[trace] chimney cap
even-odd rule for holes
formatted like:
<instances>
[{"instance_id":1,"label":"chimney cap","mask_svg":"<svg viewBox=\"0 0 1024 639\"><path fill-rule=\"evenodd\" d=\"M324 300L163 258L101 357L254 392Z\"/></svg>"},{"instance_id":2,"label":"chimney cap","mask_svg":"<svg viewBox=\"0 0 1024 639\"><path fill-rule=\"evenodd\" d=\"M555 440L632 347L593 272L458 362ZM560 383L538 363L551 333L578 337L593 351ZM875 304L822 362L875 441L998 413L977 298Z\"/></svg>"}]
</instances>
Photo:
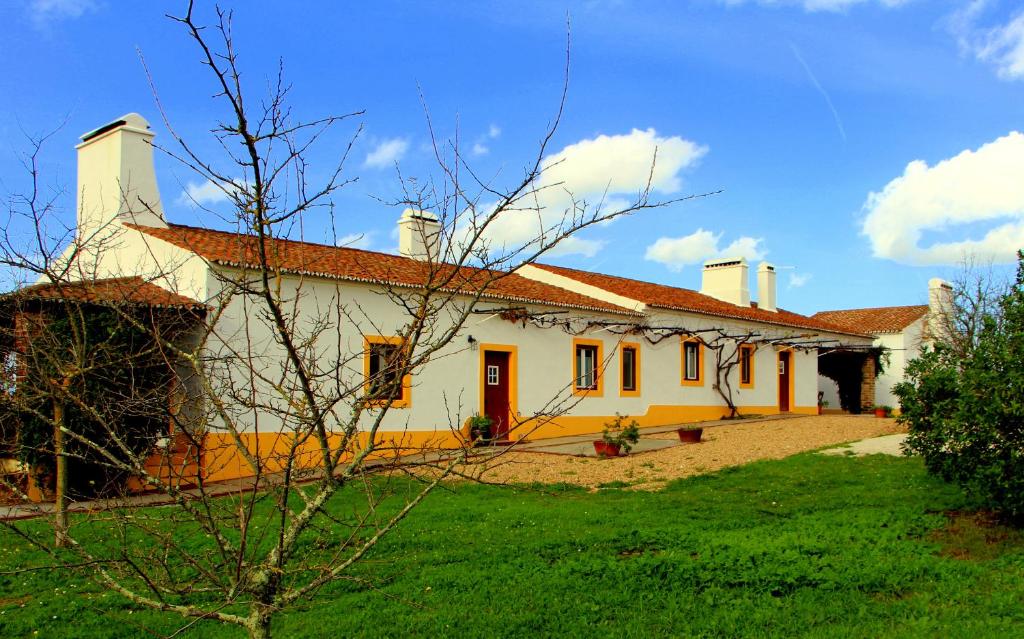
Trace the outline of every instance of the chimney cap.
<instances>
[{"instance_id":1,"label":"chimney cap","mask_svg":"<svg viewBox=\"0 0 1024 639\"><path fill-rule=\"evenodd\" d=\"M438 216L430 211L418 210L410 208L406 208L401 215L400 221L409 220L424 220L432 222L441 222Z\"/></svg>"},{"instance_id":2,"label":"chimney cap","mask_svg":"<svg viewBox=\"0 0 1024 639\"><path fill-rule=\"evenodd\" d=\"M150 126L147 120L137 113L128 113L107 124L86 133L80 137L83 143L87 142L115 129L126 127L141 132L150 133Z\"/></svg>"},{"instance_id":3,"label":"chimney cap","mask_svg":"<svg viewBox=\"0 0 1024 639\"><path fill-rule=\"evenodd\" d=\"M774 265L766 261L759 262L758 269L760 271L771 271L773 272L777 269Z\"/></svg>"},{"instance_id":4,"label":"chimney cap","mask_svg":"<svg viewBox=\"0 0 1024 639\"><path fill-rule=\"evenodd\" d=\"M718 258L705 261L704 266L705 269L739 265L747 265L747 262L745 258L741 256L734 257Z\"/></svg>"}]
</instances>

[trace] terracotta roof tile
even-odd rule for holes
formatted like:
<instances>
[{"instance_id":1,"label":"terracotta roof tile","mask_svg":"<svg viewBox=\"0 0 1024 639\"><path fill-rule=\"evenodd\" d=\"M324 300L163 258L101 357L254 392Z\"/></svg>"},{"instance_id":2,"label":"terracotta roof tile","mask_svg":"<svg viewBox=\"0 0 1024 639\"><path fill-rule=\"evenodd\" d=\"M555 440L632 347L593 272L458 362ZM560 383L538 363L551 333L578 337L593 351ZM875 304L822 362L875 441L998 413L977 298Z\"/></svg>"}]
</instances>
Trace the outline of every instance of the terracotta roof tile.
<instances>
[{"instance_id":1,"label":"terracotta roof tile","mask_svg":"<svg viewBox=\"0 0 1024 639\"><path fill-rule=\"evenodd\" d=\"M274 239L269 245L270 263L282 271L350 281L417 287L431 279L430 264L423 261L385 253L284 239ZM490 275L501 272L464 267L453 273L454 266L435 264L434 282L447 275L452 275L449 285L444 287L448 291L473 293L483 288L483 298L496 299L635 315L632 310L513 274L501 274L500 279L492 280ZM250 235L172 224L167 228L128 225L133 228L195 253L214 263L227 266L252 266L258 263L256 238Z\"/></svg>"},{"instance_id":2,"label":"terracotta roof tile","mask_svg":"<svg viewBox=\"0 0 1024 639\"><path fill-rule=\"evenodd\" d=\"M721 301L692 290L574 269L536 263L537 267L643 303L651 307L685 311L713 316L747 320L783 326L861 336L866 336L862 331L780 309L775 313L754 307L743 307Z\"/></svg>"},{"instance_id":3,"label":"terracotta roof tile","mask_svg":"<svg viewBox=\"0 0 1024 639\"><path fill-rule=\"evenodd\" d=\"M928 305L915 305L913 306L901 306L827 311L818 312L813 317L854 330L858 330L869 333L894 333L899 332L928 313L929 309Z\"/></svg>"},{"instance_id":4,"label":"terracotta roof tile","mask_svg":"<svg viewBox=\"0 0 1024 639\"><path fill-rule=\"evenodd\" d=\"M26 287L5 295L6 299L15 298L22 300L65 300L97 304L130 305L164 308L177 308L200 309L205 308L202 304L190 298L170 292L139 277L125 277L62 283L45 283Z\"/></svg>"}]
</instances>

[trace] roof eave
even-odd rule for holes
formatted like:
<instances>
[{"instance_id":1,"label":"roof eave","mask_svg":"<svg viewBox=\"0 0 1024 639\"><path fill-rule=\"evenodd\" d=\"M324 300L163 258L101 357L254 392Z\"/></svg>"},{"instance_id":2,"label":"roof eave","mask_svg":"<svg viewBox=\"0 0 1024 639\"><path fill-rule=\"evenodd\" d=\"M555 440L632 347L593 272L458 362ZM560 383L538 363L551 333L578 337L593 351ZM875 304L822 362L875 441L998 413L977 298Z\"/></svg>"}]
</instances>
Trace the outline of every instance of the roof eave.
<instances>
[{"instance_id":1,"label":"roof eave","mask_svg":"<svg viewBox=\"0 0 1024 639\"><path fill-rule=\"evenodd\" d=\"M485 292L480 294L480 298L496 299L563 308L568 308L603 313L608 313L631 316L643 316L639 313L623 308L617 310L599 307L543 300L510 295L503 295ZM399 287L413 290L417 285L395 281L373 278L367 278L314 271L303 269L284 268L275 270L277 272L331 280ZM246 263L221 260L209 260L220 266L237 269L256 268ZM444 292L470 296L473 293L446 288L437 289Z\"/></svg>"},{"instance_id":2,"label":"roof eave","mask_svg":"<svg viewBox=\"0 0 1024 639\"><path fill-rule=\"evenodd\" d=\"M685 307L652 303L648 303L648 306L670 310L693 313L713 317L718 317L771 325L802 329L869 339L873 338L873 334L866 334L843 330L838 327L832 328L819 327L807 325L801 325L766 319L754 318L745 317L737 314L729 314Z\"/></svg>"}]
</instances>

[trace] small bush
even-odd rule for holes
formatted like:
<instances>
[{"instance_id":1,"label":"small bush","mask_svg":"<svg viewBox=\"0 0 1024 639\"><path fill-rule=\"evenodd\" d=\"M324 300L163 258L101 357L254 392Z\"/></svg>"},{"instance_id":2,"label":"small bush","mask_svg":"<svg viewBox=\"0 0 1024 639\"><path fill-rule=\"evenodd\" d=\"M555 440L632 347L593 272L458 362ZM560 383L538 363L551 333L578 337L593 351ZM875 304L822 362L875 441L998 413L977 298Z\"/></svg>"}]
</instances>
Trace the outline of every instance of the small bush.
<instances>
[{"instance_id":1,"label":"small bush","mask_svg":"<svg viewBox=\"0 0 1024 639\"><path fill-rule=\"evenodd\" d=\"M493 422L491 418L485 415L476 414L469 419L470 429L470 436L472 441L485 443L491 439L491 428Z\"/></svg>"},{"instance_id":2,"label":"small bush","mask_svg":"<svg viewBox=\"0 0 1024 639\"><path fill-rule=\"evenodd\" d=\"M616 413L616 417L605 425L602 439L609 444L620 446L627 454L632 449L632 445L637 443L640 436L639 429L639 425L636 420L632 420L628 423L624 422L629 417Z\"/></svg>"}]
</instances>

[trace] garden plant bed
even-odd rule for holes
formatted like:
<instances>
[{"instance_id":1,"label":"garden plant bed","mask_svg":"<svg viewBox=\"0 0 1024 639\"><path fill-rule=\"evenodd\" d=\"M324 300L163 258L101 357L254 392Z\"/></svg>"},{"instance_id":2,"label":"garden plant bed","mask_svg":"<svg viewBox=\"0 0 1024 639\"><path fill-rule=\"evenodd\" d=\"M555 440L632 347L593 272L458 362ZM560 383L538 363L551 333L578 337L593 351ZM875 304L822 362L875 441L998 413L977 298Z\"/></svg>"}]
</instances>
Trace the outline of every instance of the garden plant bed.
<instances>
[{"instance_id":1,"label":"garden plant bed","mask_svg":"<svg viewBox=\"0 0 1024 639\"><path fill-rule=\"evenodd\" d=\"M893 419L845 415L823 415L780 420L751 422L738 421L705 429L702 443L698 445L678 445L637 455L598 460L513 450L499 456L482 474L485 481L501 483L568 483L595 489L610 484L645 490L657 490L673 479L709 472L762 459L776 459L817 448L878 436L903 432ZM641 442L645 439L678 441L678 433L673 429L666 432L642 435Z\"/></svg>"}]
</instances>

